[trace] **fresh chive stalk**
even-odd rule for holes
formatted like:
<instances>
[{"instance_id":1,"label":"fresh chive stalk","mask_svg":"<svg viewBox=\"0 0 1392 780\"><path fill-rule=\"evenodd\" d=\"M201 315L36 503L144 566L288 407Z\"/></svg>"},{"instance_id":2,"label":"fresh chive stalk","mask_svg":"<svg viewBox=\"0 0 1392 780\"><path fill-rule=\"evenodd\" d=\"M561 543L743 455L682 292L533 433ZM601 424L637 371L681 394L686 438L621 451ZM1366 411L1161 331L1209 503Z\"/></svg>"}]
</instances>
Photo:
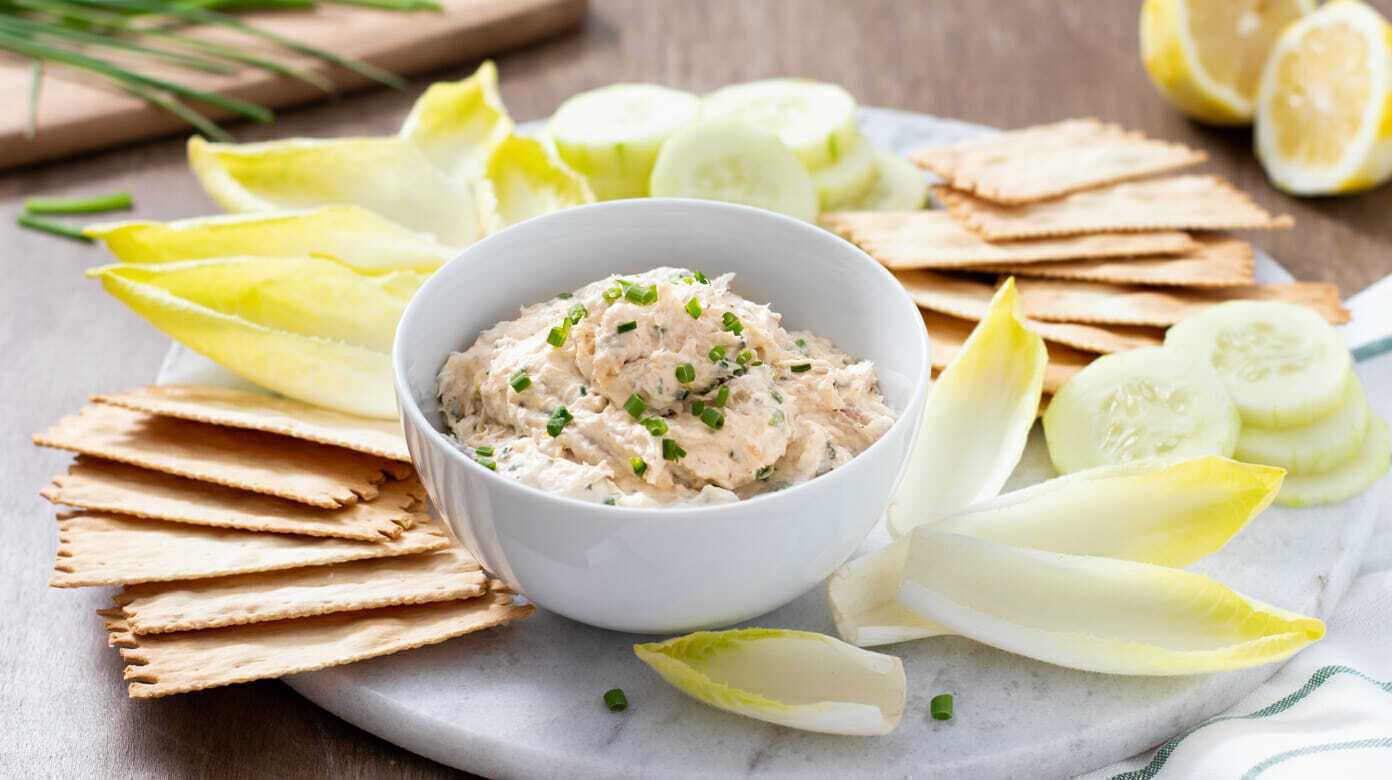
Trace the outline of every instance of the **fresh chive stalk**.
<instances>
[{"instance_id":1,"label":"fresh chive stalk","mask_svg":"<svg viewBox=\"0 0 1392 780\"><path fill-rule=\"evenodd\" d=\"M930 702L930 711L931 717L935 720L950 720L953 716L954 701L952 693L936 695Z\"/></svg>"},{"instance_id":2,"label":"fresh chive stalk","mask_svg":"<svg viewBox=\"0 0 1392 780\"><path fill-rule=\"evenodd\" d=\"M113 194L79 198L32 197L25 200L24 205L25 212L31 214L63 214L98 213L131 208L134 202L129 192L118 192Z\"/></svg>"},{"instance_id":3,"label":"fresh chive stalk","mask_svg":"<svg viewBox=\"0 0 1392 780\"><path fill-rule=\"evenodd\" d=\"M81 229L45 219L29 214L22 214L17 219L17 223L23 227L91 244L92 239L85 235Z\"/></svg>"}]
</instances>

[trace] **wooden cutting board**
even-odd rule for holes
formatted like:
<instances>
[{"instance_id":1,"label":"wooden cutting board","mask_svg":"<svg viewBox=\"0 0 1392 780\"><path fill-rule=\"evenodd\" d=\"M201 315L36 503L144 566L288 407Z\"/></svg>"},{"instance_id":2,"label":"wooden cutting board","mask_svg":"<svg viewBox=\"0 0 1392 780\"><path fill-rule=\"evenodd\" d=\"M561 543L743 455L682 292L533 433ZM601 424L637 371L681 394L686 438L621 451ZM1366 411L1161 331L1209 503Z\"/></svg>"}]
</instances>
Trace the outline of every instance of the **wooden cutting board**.
<instances>
[{"instance_id":1,"label":"wooden cutting board","mask_svg":"<svg viewBox=\"0 0 1392 780\"><path fill-rule=\"evenodd\" d=\"M290 38L366 61L403 76L477 58L542 38L578 25L585 12L588 0L442 0L444 11L403 13L343 5L326 5L307 11L250 13L242 16L247 22ZM42 85L35 137L26 138L28 96L31 88L31 69L27 61L0 52L0 169L189 129L182 120L87 75L49 64ZM173 78L202 90L232 96L274 108L325 98L325 93L305 83L249 67L227 76L141 65L142 73ZM244 50L275 55L277 59L328 76L341 92L373 83L353 73L218 29L199 33L220 42L231 42ZM228 114L199 105L203 112L218 119Z\"/></svg>"}]
</instances>

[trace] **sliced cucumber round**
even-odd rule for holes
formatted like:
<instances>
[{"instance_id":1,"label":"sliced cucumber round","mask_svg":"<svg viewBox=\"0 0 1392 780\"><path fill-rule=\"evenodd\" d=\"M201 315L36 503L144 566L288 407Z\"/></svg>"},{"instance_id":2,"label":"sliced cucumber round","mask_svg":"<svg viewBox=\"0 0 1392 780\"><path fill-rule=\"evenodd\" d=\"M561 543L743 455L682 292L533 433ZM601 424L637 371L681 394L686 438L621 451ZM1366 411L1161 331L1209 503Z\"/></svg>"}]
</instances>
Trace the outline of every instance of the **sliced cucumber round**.
<instances>
[{"instance_id":1,"label":"sliced cucumber round","mask_svg":"<svg viewBox=\"0 0 1392 780\"><path fill-rule=\"evenodd\" d=\"M1320 315L1305 307L1289 303L1265 301L1231 301L1208 308L1170 328L1166 336L1166 346L1190 355L1212 366L1223 380L1245 423L1270 428L1294 427L1308 424L1331 413L1341 403L1351 366L1351 357L1339 334Z\"/></svg>"},{"instance_id":2,"label":"sliced cucumber round","mask_svg":"<svg viewBox=\"0 0 1392 780\"><path fill-rule=\"evenodd\" d=\"M1369 418L1368 430L1358 451L1349 461L1331 470L1317 474L1288 474L1275 501L1284 506L1304 507L1338 502L1358 494L1378 481L1388 470L1392 445L1387 422L1375 415Z\"/></svg>"},{"instance_id":3,"label":"sliced cucumber round","mask_svg":"<svg viewBox=\"0 0 1392 780\"><path fill-rule=\"evenodd\" d=\"M1214 454L1229 457L1233 454L1240 427L1239 415L1217 375L1200 362L1163 347L1149 347L1103 356L1077 373L1055 395L1042 419L1051 461L1061 474L1095 467L1156 459L1182 459Z\"/></svg>"},{"instance_id":4,"label":"sliced cucumber round","mask_svg":"<svg viewBox=\"0 0 1392 780\"><path fill-rule=\"evenodd\" d=\"M874 185L878 172L874 150L866 140L858 136L854 138L854 146L843 153L835 163L810 171L822 210L841 209L867 194Z\"/></svg>"},{"instance_id":5,"label":"sliced cucumber round","mask_svg":"<svg viewBox=\"0 0 1392 780\"><path fill-rule=\"evenodd\" d=\"M922 209L927 199L929 184L922 171L906 159L898 156L876 151L876 165L877 173L874 184L866 194L841 208L850 211L908 211Z\"/></svg>"},{"instance_id":6,"label":"sliced cucumber round","mask_svg":"<svg viewBox=\"0 0 1392 780\"><path fill-rule=\"evenodd\" d=\"M564 161L589 179L596 196L602 200L647 196L649 178L662 143L696 116L702 103L694 94L653 84L619 83L575 95L562 103L549 122L548 131Z\"/></svg>"},{"instance_id":7,"label":"sliced cucumber round","mask_svg":"<svg viewBox=\"0 0 1392 780\"><path fill-rule=\"evenodd\" d=\"M808 221L814 220L818 212L818 200L811 178L797 158L776 136L743 123L730 121L697 121L677 133L661 147L650 181L650 193L656 197L687 197L738 203L767 209Z\"/></svg>"},{"instance_id":8,"label":"sliced cucumber round","mask_svg":"<svg viewBox=\"0 0 1392 780\"><path fill-rule=\"evenodd\" d=\"M1272 429L1243 425L1233 457L1242 461L1280 467L1297 474L1310 474L1328 471L1348 461L1359 451L1366 433L1371 412L1364 392L1356 374L1349 374L1342 402L1333 412L1308 425L1294 428Z\"/></svg>"},{"instance_id":9,"label":"sliced cucumber round","mask_svg":"<svg viewBox=\"0 0 1392 780\"><path fill-rule=\"evenodd\" d=\"M856 122L856 101L846 90L836 85L800 79L772 79L728 86L706 95L701 114L707 118L739 120L776 134L810 170L815 170L835 163L856 144L859 133Z\"/></svg>"}]
</instances>

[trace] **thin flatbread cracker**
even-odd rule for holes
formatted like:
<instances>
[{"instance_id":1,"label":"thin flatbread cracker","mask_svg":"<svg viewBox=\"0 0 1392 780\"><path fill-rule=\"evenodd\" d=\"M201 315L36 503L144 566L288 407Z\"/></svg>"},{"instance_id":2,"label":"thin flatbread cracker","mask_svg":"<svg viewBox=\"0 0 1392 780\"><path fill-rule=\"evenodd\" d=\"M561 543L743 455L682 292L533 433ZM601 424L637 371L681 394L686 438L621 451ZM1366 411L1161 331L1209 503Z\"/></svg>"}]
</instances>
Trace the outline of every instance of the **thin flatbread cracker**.
<instances>
[{"instance_id":1,"label":"thin flatbread cracker","mask_svg":"<svg viewBox=\"0 0 1392 780\"><path fill-rule=\"evenodd\" d=\"M40 493L51 502L84 509L176 522L253 531L376 541L399 537L404 529L411 527L423 513L424 490L416 477L385 483L376 499L331 510L184 478L121 463L79 456L65 475L59 475Z\"/></svg>"},{"instance_id":2,"label":"thin flatbread cracker","mask_svg":"<svg viewBox=\"0 0 1392 780\"><path fill-rule=\"evenodd\" d=\"M895 272L896 277L920 307L964 320L979 321L986 315L995 289L991 284L966 277L952 276L931 271ZM1046 340L1088 352L1105 354L1146 346L1157 346L1163 343L1163 333L1155 329L1112 326L1105 327L1071 322L1050 322L1028 319L1026 325Z\"/></svg>"},{"instance_id":3,"label":"thin flatbread cracker","mask_svg":"<svg viewBox=\"0 0 1392 780\"><path fill-rule=\"evenodd\" d=\"M974 328L975 323L925 309L922 314L930 338L932 368L936 371L942 371L957 356ZM1043 387L1045 393L1052 394L1097 356L1057 344L1047 344L1048 356Z\"/></svg>"},{"instance_id":4,"label":"thin flatbread cracker","mask_svg":"<svg viewBox=\"0 0 1392 780\"><path fill-rule=\"evenodd\" d=\"M390 476L402 479L412 473L410 466L379 457L250 430L241 430L143 413L105 404L92 404L32 438L35 444L65 449L175 475L328 508L337 508L377 497L380 484Z\"/></svg>"},{"instance_id":5,"label":"thin flatbread cracker","mask_svg":"<svg viewBox=\"0 0 1392 780\"><path fill-rule=\"evenodd\" d=\"M374 542L263 533L208 527L95 512L75 512L58 515L59 543L50 586L64 588L210 578L429 552L449 547L449 538L432 522L423 520L394 540Z\"/></svg>"},{"instance_id":6,"label":"thin flatbread cracker","mask_svg":"<svg viewBox=\"0 0 1392 780\"><path fill-rule=\"evenodd\" d=\"M962 225L944 210L925 210L908 212L846 212L823 214L821 224L848 239L890 269L959 268L989 264L1033 264L1086 258L1129 257L1178 254L1194 250L1199 246L1187 233L1174 231L1097 234L1000 243L991 243Z\"/></svg>"},{"instance_id":7,"label":"thin flatbread cracker","mask_svg":"<svg viewBox=\"0 0 1392 780\"><path fill-rule=\"evenodd\" d=\"M1308 306L1332 324L1343 324L1349 320L1349 311L1342 306L1336 286L1328 283L1294 282L1214 289L1153 288L1033 279L1017 279L1021 305L1026 315L1033 319L1057 322L1170 326L1203 309L1230 300L1262 300L1281 301Z\"/></svg>"},{"instance_id":8,"label":"thin flatbread cracker","mask_svg":"<svg viewBox=\"0 0 1392 780\"><path fill-rule=\"evenodd\" d=\"M1254 279L1254 253L1250 244L1236 239L1219 236L1199 236L1200 247L1191 253L1170 257L1082 260L1060 262L981 266L971 269L1030 277L1121 284L1210 288L1253 285Z\"/></svg>"},{"instance_id":9,"label":"thin flatbread cracker","mask_svg":"<svg viewBox=\"0 0 1392 780\"><path fill-rule=\"evenodd\" d=\"M196 385L150 385L115 394L96 396L91 400L152 414L238 428L252 429L339 447L403 462L411 460L399 422L358 417L318 407L298 401L220 387Z\"/></svg>"},{"instance_id":10,"label":"thin flatbread cracker","mask_svg":"<svg viewBox=\"0 0 1392 780\"><path fill-rule=\"evenodd\" d=\"M150 583L128 586L115 598L132 633L139 635L231 626L385 607L481 597L487 589L487 577L476 560L464 549L455 547L428 554L364 560L323 567L301 568L278 572L257 573L188 582Z\"/></svg>"},{"instance_id":11,"label":"thin flatbread cracker","mask_svg":"<svg viewBox=\"0 0 1392 780\"><path fill-rule=\"evenodd\" d=\"M1214 175L1188 175L1123 183L1076 193L1053 200L1015 206L999 205L959 191L938 187L934 192L958 221L991 242L1093 233L1162 230L1212 230L1289 228L1294 222L1288 215L1274 216L1254 202L1250 197Z\"/></svg>"},{"instance_id":12,"label":"thin flatbread cracker","mask_svg":"<svg viewBox=\"0 0 1392 780\"><path fill-rule=\"evenodd\" d=\"M1093 119L1074 119L967 140L954 146L917 150L909 155L909 160L939 176L950 186L998 203L1015 204L1042 200L1121 181L1138 178L1203 162L1207 154L1180 144L1150 139L1142 134Z\"/></svg>"},{"instance_id":13,"label":"thin flatbread cracker","mask_svg":"<svg viewBox=\"0 0 1392 780\"><path fill-rule=\"evenodd\" d=\"M111 645L118 648L127 665L124 675L131 698L151 698L317 670L426 646L526 617L535 610L531 605L517 604L509 593L492 593L473 599L330 614L300 619L158 635L134 635L118 610L103 611Z\"/></svg>"}]
</instances>

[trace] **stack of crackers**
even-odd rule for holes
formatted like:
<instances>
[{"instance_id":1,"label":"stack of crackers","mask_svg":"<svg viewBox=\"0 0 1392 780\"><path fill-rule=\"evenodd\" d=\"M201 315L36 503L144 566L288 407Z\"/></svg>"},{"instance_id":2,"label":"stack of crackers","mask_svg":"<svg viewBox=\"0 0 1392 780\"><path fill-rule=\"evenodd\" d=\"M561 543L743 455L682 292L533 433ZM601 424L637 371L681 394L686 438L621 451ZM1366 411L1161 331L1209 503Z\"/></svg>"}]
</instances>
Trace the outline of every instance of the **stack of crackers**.
<instances>
[{"instance_id":1,"label":"stack of crackers","mask_svg":"<svg viewBox=\"0 0 1392 780\"><path fill-rule=\"evenodd\" d=\"M41 492L49 501L77 509L58 514L59 543L52 587L121 586L113 607L100 613L123 659L131 697L149 698L324 668L427 645L524 617L533 610L483 572L478 562L429 517L398 423L354 417L295 402L211 386L152 386L94 398L92 404L34 437L34 443L79 453L69 469Z\"/></svg>"},{"instance_id":2,"label":"stack of crackers","mask_svg":"<svg viewBox=\"0 0 1392 780\"><path fill-rule=\"evenodd\" d=\"M1199 309L1232 299L1282 300L1309 306L1337 325L1349 319L1334 285L1315 283L1255 284L1253 246L1217 231L1289 228L1294 222L1289 216L1274 216L1218 176L1174 174L1174 170L1205 161L1205 153L1087 118L1028 128L910 154L911 161L943 180L933 195L946 209L908 212L853 212L823 214L823 224L847 238L894 272L921 308L933 341L933 366L939 370L953 359L1004 276L1015 276L1025 316L1050 345L1045 390L1052 393L1098 355L1162 343L1164 329Z\"/></svg>"}]
</instances>

